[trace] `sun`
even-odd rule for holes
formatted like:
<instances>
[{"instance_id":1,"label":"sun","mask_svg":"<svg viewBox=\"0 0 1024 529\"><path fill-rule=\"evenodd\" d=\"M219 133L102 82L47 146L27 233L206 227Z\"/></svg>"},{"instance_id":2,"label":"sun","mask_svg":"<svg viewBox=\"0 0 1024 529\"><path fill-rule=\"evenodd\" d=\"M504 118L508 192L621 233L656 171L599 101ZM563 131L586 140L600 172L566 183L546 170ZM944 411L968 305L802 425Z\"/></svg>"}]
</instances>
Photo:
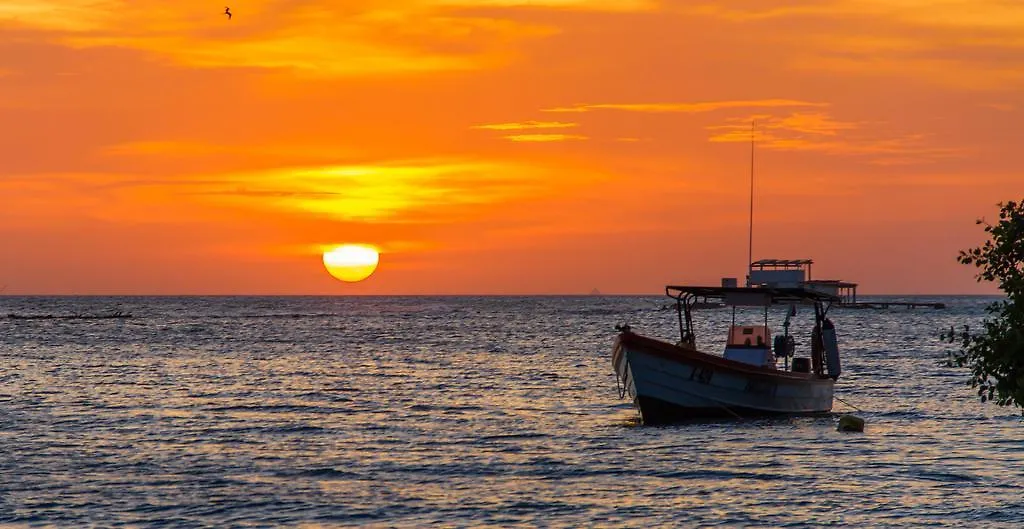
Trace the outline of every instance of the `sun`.
<instances>
[{"instance_id":1,"label":"sun","mask_svg":"<svg viewBox=\"0 0 1024 529\"><path fill-rule=\"evenodd\" d=\"M323 263L328 272L334 277L345 282L357 282L366 279L376 270L379 260L379 254L376 248L367 245L355 244L345 244L331 248L323 253Z\"/></svg>"}]
</instances>

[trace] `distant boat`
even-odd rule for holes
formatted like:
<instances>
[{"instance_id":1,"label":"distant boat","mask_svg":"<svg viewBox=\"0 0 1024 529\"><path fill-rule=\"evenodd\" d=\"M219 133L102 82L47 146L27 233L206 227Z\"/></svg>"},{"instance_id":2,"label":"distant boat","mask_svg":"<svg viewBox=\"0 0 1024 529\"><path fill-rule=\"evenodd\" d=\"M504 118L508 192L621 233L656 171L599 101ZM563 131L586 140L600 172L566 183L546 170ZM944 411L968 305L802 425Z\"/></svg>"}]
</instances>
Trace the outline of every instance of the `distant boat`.
<instances>
[{"instance_id":1,"label":"distant boat","mask_svg":"<svg viewBox=\"0 0 1024 529\"><path fill-rule=\"evenodd\" d=\"M663 424L693 418L816 414L832 410L834 383L841 372L835 328L827 316L828 310L839 298L828 293L800 288L667 286L665 294L676 300L681 340L675 344L639 335L627 326L622 326L613 346L612 361L622 397L631 398L644 424ZM733 308L733 320L729 328L723 356L697 351L692 316L693 307L719 299L725 306ZM814 309L814 323L809 356L795 357L795 343L788 330L796 305L811 305ZM735 309L739 306L764 307L764 324L737 324ZM783 334L773 337L767 324L770 307L788 305Z\"/></svg>"}]
</instances>

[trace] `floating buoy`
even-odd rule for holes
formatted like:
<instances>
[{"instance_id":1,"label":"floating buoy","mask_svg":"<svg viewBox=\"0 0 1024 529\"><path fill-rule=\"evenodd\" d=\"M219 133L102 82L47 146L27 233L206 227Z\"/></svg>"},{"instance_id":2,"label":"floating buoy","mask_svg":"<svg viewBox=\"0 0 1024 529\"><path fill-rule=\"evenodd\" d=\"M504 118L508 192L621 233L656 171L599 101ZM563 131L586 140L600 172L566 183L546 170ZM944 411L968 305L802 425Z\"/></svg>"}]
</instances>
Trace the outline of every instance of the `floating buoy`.
<instances>
[{"instance_id":1,"label":"floating buoy","mask_svg":"<svg viewBox=\"0 0 1024 529\"><path fill-rule=\"evenodd\" d=\"M863 432L865 423L863 419L853 415L845 414L839 417L838 431Z\"/></svg>"}]
</instances>

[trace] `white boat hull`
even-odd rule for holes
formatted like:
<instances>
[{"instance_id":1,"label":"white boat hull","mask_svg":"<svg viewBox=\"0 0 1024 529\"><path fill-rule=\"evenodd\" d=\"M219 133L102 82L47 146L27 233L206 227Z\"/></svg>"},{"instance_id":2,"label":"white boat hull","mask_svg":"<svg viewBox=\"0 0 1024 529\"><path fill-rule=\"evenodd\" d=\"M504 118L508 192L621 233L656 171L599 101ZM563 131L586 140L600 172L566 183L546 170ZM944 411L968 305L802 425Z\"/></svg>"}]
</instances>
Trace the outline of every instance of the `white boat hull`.
<instances>
[{"instance_id":1,"label":"white boat hull","mask_svg":"<svg viewBox=\"0 0 1024 529\"><path fill-rule=\"evenodd\" d=\"M613 365L621 383L639 411L645 424L659 424L700 417L744 417L764 415L797 415L825 413L832 409L834 382L831 378L810 373L796 373L751 365L640 336L629 332L624 332L617 337L613 353Z\"/></svg>"}]
</instances>

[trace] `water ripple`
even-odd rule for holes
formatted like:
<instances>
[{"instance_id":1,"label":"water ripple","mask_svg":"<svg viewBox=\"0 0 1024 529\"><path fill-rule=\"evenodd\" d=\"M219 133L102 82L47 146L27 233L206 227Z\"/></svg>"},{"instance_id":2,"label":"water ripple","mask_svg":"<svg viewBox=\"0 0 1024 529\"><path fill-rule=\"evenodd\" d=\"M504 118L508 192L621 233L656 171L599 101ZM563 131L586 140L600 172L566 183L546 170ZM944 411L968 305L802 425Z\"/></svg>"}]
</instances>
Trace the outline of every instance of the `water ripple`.
<instances>
[{"instance_id":1,"label":"water ripple","mask_svg":"<svg viewBox=\"0 0 1024 529\"><path fill-rule=\"evenodd\" d=\"M837 413L810 418L704 421L661 427L638 427L633 407L618 399L608 353L615 325L627 322L640 332L672 340L677 326L660 297L156 298L2 298L3 314L133 314L125 320L0 320L0 525L20 527L455 527L846 526L1020 527L1024 524L1022 419L1016 411L978 403L962 371L940 366L948 348L936 336L951 325L978 324L986 298L935 298L950 306L946 311L837 311L832 314L842 337L844 373L837 384L837 412L858 408L868 427L862 435L836 432ZM698 327L706 346L716 348L730 311L702 310Z\"/></svg>"}]
</instances>

